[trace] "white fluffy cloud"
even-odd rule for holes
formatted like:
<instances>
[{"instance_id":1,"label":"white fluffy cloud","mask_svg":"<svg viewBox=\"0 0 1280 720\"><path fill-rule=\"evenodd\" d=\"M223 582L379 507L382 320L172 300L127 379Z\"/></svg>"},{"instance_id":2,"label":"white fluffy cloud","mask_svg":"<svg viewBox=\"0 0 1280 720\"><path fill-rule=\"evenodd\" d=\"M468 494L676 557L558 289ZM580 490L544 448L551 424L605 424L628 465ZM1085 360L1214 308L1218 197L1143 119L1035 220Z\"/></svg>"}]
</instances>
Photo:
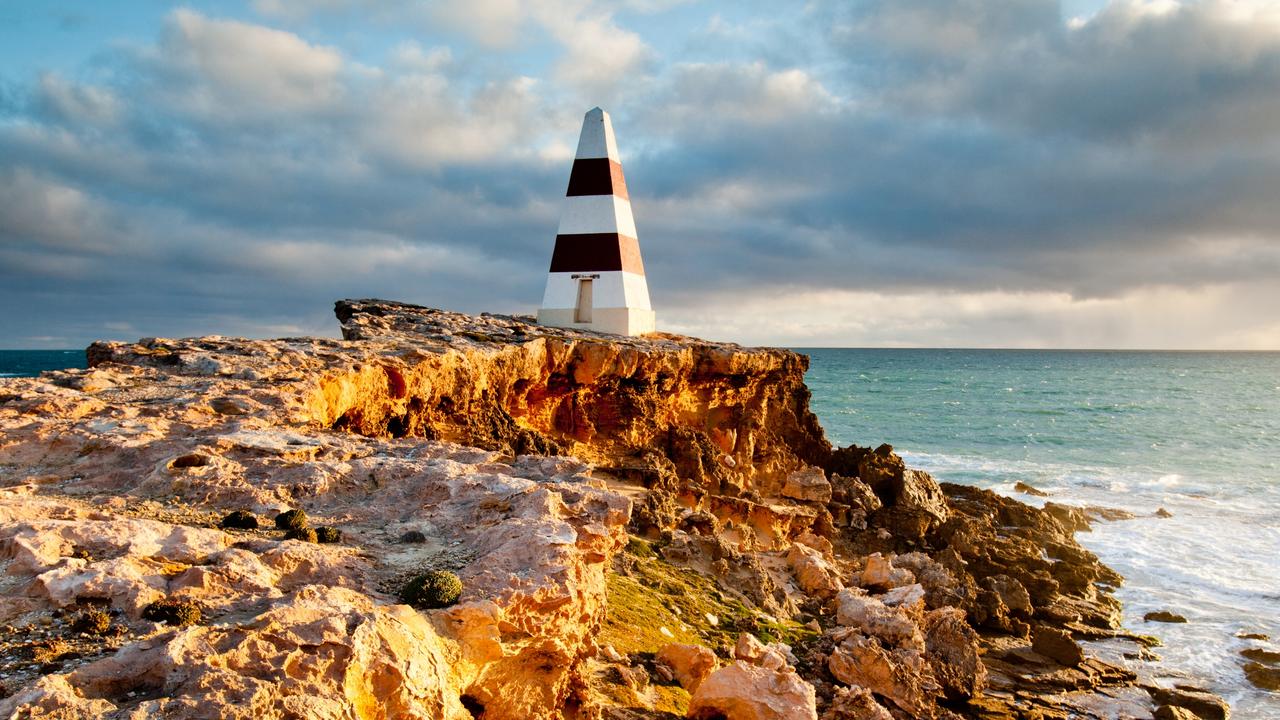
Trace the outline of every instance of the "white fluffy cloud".
<instances>
[{"instance_id":1,"label":"white fluffy cloud","mask_svg":"<svg viewBox=\"0 0 1280 720\"><path fill-rule=\"evenodd\" d=\"M335 48L312 45L293 33L242 22L209 18L189 9L177 9L169 16L161 43L153 57L156 74L164 80L163 92L191 113L228 119L317 111L332 108L342 99L343 57Z\"/></svg>"}]
</instances>

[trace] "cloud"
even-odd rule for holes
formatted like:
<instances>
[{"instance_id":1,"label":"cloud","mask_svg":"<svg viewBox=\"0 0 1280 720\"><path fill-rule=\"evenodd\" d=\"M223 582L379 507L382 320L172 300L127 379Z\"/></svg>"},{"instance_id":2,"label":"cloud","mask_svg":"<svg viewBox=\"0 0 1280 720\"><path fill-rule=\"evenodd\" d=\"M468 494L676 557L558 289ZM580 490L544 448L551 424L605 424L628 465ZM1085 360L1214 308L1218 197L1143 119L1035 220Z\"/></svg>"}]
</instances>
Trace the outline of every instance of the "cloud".
<instances>
[{"instance_id":1,"label":"cloud","mask_svg":"<svg viewBox=\"0 0 1280 720\"><path fill-rule=\"evenodd\" d=\"M213 19L182 7L168 15L161 43L149 60L148 79L156 82L168 105L181 107L191 114L207 118L214 117L230 121L256 117L315 111L331 108L341 99L343 59L337 49L310 44L292 33L237 21Z\"/></svg>"},{"instance_id":2,"label":"cloud","mask_svg":"<svg viewBox=\"0 0 1280 720\"><path fill-rule=\"evenodd\" d=\"M407 4L397 0L258 0L259 21L177 10L157 19L151 42L102 43L89 67L46 71L5 85L0 127L0 301L17 308L8 336L89 339L136 329L157 334L332 332L329 301L344 295L380 295L456 309L531 312L538 300L582 111L601 103L613 114L660 324L714 337L795 344L1274 346L1280 272L1280 129L1274 124L1280 87L1280 24L1270 3L1111 3L1087 18L1067 23L1051 0L812 2L799 13L776 13L763 4L598 3L581 0Z\"/></svg>"},{"instance_id":3,"label":"cloud","mask_svg":"<svg viewBox=\"0 0 1280 720\"><path fill-rule=\"evenodd\" d=\"M948 292L888 293L859 290L807 290L795 287L754 296L741 294L705 297L698 304L659 309L672 329L706 337L732 339L749 344L773 344L791 347L842 347L875 346L898 347L1088 348L1099 347L1141 349L1159 348L1276 350L1278 346L1274 317L1262 303L1280 302L1280 291L1263 284L1185 290L1174 288L1134 290L1116 298L1082 300L1060 292Z\"/></svg>"}]
</instances>

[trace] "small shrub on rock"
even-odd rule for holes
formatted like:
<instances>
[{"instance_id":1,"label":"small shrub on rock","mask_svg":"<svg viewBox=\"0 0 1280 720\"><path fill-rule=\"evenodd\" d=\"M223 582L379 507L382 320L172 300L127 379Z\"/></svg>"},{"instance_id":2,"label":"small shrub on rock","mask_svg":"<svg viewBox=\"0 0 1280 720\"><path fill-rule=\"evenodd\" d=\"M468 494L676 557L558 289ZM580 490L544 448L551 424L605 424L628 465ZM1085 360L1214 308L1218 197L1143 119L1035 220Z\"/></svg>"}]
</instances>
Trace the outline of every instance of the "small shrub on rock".
<instances>
[{"instance_id":1,"label":"small shrub on rock","mask_svg":"<svg viewBox=\"0 0 1280 720\"><path fill-rule=\"evenodd\" d=\"M277 529L284 530L294 530L308 527L308 518L305 512L299 509L292 509L280 513L276 516L274 521Z\"/></svg>"},{"instance_id":2,"label":"small shrub on rock","mask_svg":"<svg viewBox=\"0 0 1280 720\"><path fill-rule=\"evenodd\" d=\"M224 517L219 523L219 527L223 529L245 529L250 530L259 528L259 523L257 517L253 514L245 510L235 510Z\"/></svg>"},{"instance_id":3,"label":"small shrub on rock","mask_svg":"<svg viewBox=\"0 0 1280 720\"><path fill-rule=\"evenodd\" d=\"M342 531L337 528L329 526L321 526L314 529L318 543L339 543L342 539Z\"/></svg>"},{"instance_id":4,"label":"small shrub on rock","mask_svg":"<svg viewBox=\"0 0 1280 720\"><path fill-rule=\"evenodd\" d=\"M410 544L416 544L425 543L427 539L425 534L418 530L409 530L402 534L400 538L400 542Z\"/></svg>"},{"instance_id":5,"label":"small shrub on rock","mask_svg":"<svg viewBox=\"0 0 1280 720\"><path fill-rule=\"evenodd\" d=\"M318 542L318 534L316 530L308 527L294 528L288 530L285 535L285 540L299 540L314 543Z\"/></svg>"},{"instance_id":6,"label":"small shrub on rock","mask_svg":"<svg viewBox=\"0 0 1280 720\"><path fill-rule=\"evenodd\" d=\"M200 606L193 602L174 599L166 599L152 603L144 608L142 612L143 619L155 622L161 622L178 627L184 627L200 623L201 617Z\"/></svg>"},{"instance_id":7,"label":"small shrub on rock","mask_svg":"<svg viewBox=\"0 0 1280 720\"><path fill-rule=\"evenodd\" d=\"M74 632L93 635L102 635L107 634L111 627L111 618L108 612L99 608L90 608L78 614L71 622L71 628Z\"/></svg>"},{"instance_id":8,"label":"small shrub on rock","mask_svg":"<svg viewBox=\"0 0 1280 720\"><path fill-rule=\"evenodd\" d=\"M447 607L457 602L463 589L461 581L456 574L448 571L430 571L411 578L400 590L400 599L405 603L421 609L430 609Z\"/></svg>"}]
</instances>

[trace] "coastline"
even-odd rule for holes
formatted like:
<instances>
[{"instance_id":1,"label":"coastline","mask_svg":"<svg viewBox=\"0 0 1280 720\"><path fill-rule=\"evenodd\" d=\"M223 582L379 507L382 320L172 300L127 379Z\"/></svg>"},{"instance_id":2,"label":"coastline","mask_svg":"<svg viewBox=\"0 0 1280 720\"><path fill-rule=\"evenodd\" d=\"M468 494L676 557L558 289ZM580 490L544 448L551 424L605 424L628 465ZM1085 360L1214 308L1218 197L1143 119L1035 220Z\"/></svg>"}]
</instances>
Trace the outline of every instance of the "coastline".
<instances>
[{"instance_id":1,"label":"coastline","mask_svg":"<svg viewBox=\"0 0 1280 720\"><path fill-rule=\"evenodd\" d=\"M200 685L172 678L159 656L216 634L236 649L261 638L258 618L284 624L342 614L382 645L328 638L349 654L314 663L328 670L385 644L409 649L383 669L398 693L430 698L444 717L507 717L632 716L727 700L682 674L675 658L654 665L662 646L625 653L590 638L626 601L618 585L648 578L663 605L663 578L691 568L716 581L722 615L742 609L733 629L793 642L770 653L714 644L728 638L717 622L681 617L668 631L710 651L719 670L792 683L796 702L835 718L854 707L941 717L1010 717L1035 710L1047 717L1154 713L1160 704L1225 708L1203 691L1149 688L1124 662L1143 664L1144 640L1120 630L1110 588L1120 582L1053 517L1016 501L964 486L942 485L904 465L891 448L831 448L810 410L802 357L786 351L744 348L670 336L637 341L538 328L515 318L464 316L380 301L345 301L337 307L346 340L247 341L219 338L94 344L89 369L0 385L0 417L10 438L0 451L6 489L4 541L38 544L17 574L30 584L23 616L51 616L104 593L129 648L151 648L130 667L167 678L157 686L86 694L77 690L119 671L125 651L72 658L11 692L0 708L145 708L193 718L199 702L229 702ZM244 506L264 515L293 504L348 529L348 544L334 549L263 535L229 544L230 533L205 528L222 512ZM396 574L421 561L455 565L467 589L454 610L406 614L385 589ZM108 523L125 533L134 521L181 539L148 556L128 543L78 559L67 535L84 523ZM147 624L136 613L157 592L215 602L211 587L226 595L209 625L177 630ZM376 688L335 687L310 674L314 692L331 702L387 702ZM436 529L428 552L407 553L396 532L412 524ZM1122 645L1115 662L1078 654L1080 637ZM233 561L273 579L275 591L231 582ZM296 702L284 685L257 689L270 704ZM546 674L531 676L522 666L554 646ZM412 663L453 667L429 679L414 675ZM544 537L542 561L521 544ZM387 629L398 621L417 628L407 637ZM143 567L156 558L175 567L148 573ZM41 544L57 528L58 544Z\"/></svg>"}]
</instances>

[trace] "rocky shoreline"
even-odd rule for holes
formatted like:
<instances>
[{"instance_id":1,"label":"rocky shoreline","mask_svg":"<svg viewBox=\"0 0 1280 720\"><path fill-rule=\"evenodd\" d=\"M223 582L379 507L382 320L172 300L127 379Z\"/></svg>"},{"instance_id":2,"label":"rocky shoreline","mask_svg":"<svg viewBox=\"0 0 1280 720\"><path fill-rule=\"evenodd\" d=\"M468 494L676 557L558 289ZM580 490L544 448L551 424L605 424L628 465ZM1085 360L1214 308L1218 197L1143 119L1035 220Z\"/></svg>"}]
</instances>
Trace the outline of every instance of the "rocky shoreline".
<instances>
[{"instance_id":1,"label":"rocky shoreline","mask_svg":"<svg viewBox=\"0 0 1280 720\"><path fill-rule=\"evenodd\" d=\"M1074 540L1079 510L1050 504L1045 511L972 487L944 484L905 466L890 446L832 448L810 409L803 355L665 335L625 338L536 326L526 318L463 315L385 301L337 302L344 340L202 338L93 344L87 370L0 381L0 619L0 716L145 718L819 718L1226 718L1227 704L1199 687L1163 687L1143 672L1152 641L1119 627L1118 576ZM342 532L338 543L285 539L280 531L219 529L222 516L239 509L264 518L293 507ZM453 570L464 585L458 604L429 611L401 605L397 593L406 576L425 569ZM195 603L201 622L180 627L143 618L145 608L162 599Z\"/></svg>"}]
</instances>

